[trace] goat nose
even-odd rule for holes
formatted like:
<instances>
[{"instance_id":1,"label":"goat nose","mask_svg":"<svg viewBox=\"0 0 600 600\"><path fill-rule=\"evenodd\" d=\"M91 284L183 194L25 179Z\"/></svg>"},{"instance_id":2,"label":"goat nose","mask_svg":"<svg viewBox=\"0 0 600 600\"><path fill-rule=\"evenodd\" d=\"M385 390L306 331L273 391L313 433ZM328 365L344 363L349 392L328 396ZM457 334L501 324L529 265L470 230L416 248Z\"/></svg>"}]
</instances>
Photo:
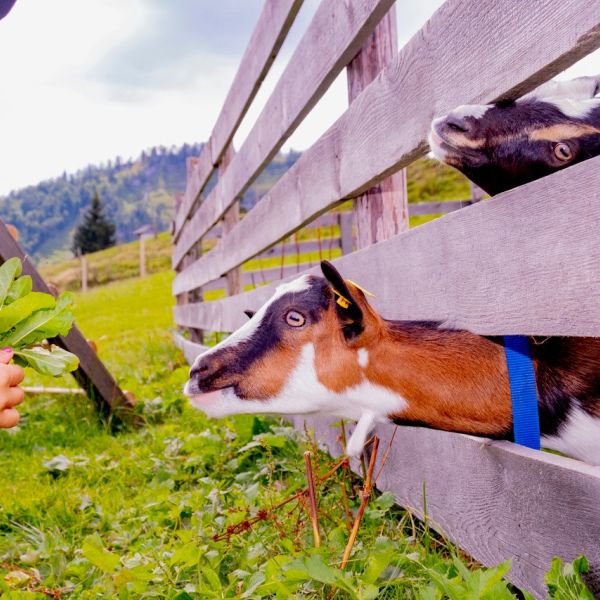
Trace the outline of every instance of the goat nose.
<instances>
[{"instance_id":1,"label":"goat nose","mask_svg":"<svg viewBox=\"0 0 600 600\"><path fill-rule=\"evenodd\" d=\"M464 116L453 113L451 113L446 116L445 122L446 126L452 130L462 133L466 133L470 130L470 126L468 120Z\"/></svg>"},{"instance_id":2,"label":"goat nose","mask_svg":"<svg viewBox=\"0 0 600 600\"><path fill-rule=\"evenodd\" d=\"M189 375L192 380L195 376L199 379L203 377L208 373L209 369L208 365L205 363L200 362L200 363L192 368Z\"/></svg>"}]
</instances>

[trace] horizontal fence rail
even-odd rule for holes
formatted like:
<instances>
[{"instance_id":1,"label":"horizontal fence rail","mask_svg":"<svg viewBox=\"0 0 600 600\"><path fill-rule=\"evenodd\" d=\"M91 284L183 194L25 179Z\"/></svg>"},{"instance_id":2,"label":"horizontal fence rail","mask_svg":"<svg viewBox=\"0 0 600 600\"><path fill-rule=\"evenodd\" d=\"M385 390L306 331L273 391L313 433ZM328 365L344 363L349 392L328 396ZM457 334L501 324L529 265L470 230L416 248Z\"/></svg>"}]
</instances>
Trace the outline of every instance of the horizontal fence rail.
<instances>
[{"instance_id":1,"label":"horizontal fence rail","mask_svg":"<svg viewBox=\"0 0 600 600\"><path fill-rule=\"evenodd\" d=\"M182 203L176 215L174 237L178 238L184 223L199 195L207 183L214 169L214 165L218 164L228 144L231 140L277 55L300 8L303 0L266 0L264 6L215 126L209 140L205 145L198 160L192 166Z\"/></svg>"},{"instance_id":2,"label":"horizontal fence rail","mask_svg":"<svg viewBox=\"0 0 600 600\"><path fill-rule=\"evenodd\" d=\"M600 336L600 244L598 240L600 172L600 156L431 222L401 235L335 261L342 273L375 293L374 304L386 318L437 320L484 335L502 335L506 334ZM232 332L244 322L243 310L257 308L272 295L275 287L269 286L222 300L175 308L175 318L178 323L182 310L193 311L194 326ZM395 268L402 277L393 277Z\"/></svg>"},{"instance_id":3,"label":"horizontal fence rail","mask_svg":"<svg viewBox=\"0 0 600 600\"><path fill-rule=\"evenodd\" d=\"M425 28L402 49L395 60L352 104L344 114L282 177L248 214L213 250L192 263L194 277L186 278L184 270L176 277L173 290L176 294L189 290L195 278L206 270L208 277L217 277L290 234L343 199L357 196L386 175L408 164L425 152L427 135L432 118L461 104L492 100L529 91L600 45L597 8L585 0L576 0L558 5L547 1L548 9L514 0L498 3L493 0L485 0L476 7L456 0L448 0L432 17ZM177 265L191 244L211 226L227 206L211 202L209 197L190 222L186 240L181 238L175 251L173 263ZM495 52L490 52L490 36L494 36ZM558 29L565 33L557 38L553 33Z\"/></svg>"},{"instance_id":4,"label":"horizontal fence rail","mask_svg":"<svg viewBox=\"0 0 600 600\"><path fill-rule=\"evenodd\" d=\"M395 0L365 0L359 3L341 3L337 0L323 0L272 94L259 116L247 138L222 177L184 229L174 251L173 266L177 266L196 241L213 226L237 198L241 197L254 180L272 158L341 71L357 52L376 24L392 5Z\"/></svg>"}]
</instances>

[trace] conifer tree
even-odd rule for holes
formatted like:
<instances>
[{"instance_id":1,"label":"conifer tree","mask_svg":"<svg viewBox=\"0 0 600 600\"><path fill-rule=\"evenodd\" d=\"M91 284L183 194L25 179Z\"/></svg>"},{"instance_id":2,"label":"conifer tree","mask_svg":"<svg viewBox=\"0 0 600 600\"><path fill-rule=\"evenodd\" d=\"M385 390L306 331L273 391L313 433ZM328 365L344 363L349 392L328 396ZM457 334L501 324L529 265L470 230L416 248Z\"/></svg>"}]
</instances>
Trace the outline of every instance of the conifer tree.
<instances>
[{"instance_id":1,"label":"conifer tree","mask_svg":"<svg viewBox=\"0 0 600 600\"><path fill-rule=\"evenodd\" d=\"M82 223L76 229L73 240L72 250L76 255L81 254L86 254L107 248L115 245L115 225L104 214L103 207L97 190L92 199L91 205L84 215Z\"/></svg>"}]
</instances>

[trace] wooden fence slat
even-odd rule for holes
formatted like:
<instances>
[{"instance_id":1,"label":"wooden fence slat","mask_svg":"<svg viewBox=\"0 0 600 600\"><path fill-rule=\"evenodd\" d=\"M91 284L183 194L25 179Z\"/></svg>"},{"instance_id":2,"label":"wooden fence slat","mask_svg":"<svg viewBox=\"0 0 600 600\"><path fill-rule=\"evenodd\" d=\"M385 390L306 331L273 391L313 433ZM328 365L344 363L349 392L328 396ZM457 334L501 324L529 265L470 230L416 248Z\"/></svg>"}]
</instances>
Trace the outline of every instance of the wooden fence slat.
<instances>
[{"instance_id":1,"label":"wooden fence slat","mask_svg":"<svg viewBox=\"0 0 600 600\"><path fill-rule=\"evenodd\" d=\"M109 412L121 407L131 406L131 401L127 398L105 366L92 349L77 327L74 324L68 335L51 339L52 342L78 356L81 366L72 374L81 386L93 400L101 403L103 409ZM46 283L20 246L13 238L4 223L0 220L0 260L5 261L12 257L16 257L21 260L23 267L23 274L31 276L34 290L47 293L51 293Z\"/></svg>"},{"instance_id":2,"label":"wooden fence slat","mask_svg":"<svg viewBox=\"0 0 600 600\"><path fill-rule=\"evenodd\" d=\"M210 148L209 142L205 143L198 158L192 162L187 173L186 188L182 196L181 201L175 213L175 217L173 231L173 237L176 241L181 233L182 227L189 215L199 195L208 182L214 170L214 166L210 154Z\"/></svg>"},{"instance_id":3,"label":"wooden fence slat","mask_svg":"<svg viewBox=\"0 0 600 600\"><path fill-rule=\"evenodd\" d=\"M422 428L398 427L389 456L376 486L382 491L391 490L399 504L413 510L420 519L424 517L423 492L426 497L428 524L454 541L469 554L485 565L492 566L508 559L514 560L508 577L513 583L534 593L537 598L546 598L543 578L555 555L569 561L585 553L592 567L587 581L596 596L600 592L600 513L597 508L600 495L600 469L575 460L529 449L511 443ZM331 426L340 419L298 417L292 419L300 431L314 429L316 439L325 443L334 456L341 454L337 429ZM395 427L383 424L375 429L380 438L380 458L387 452Z\"/></svg>"},{"instance_id":4,"label":"wooden fence slat","mask_svg":"<svg viewBox=\"0 0 600 600\"><path fill-rule=\"evenodd\" d=\"M180 333L174 332L173 335L173 340L175 344L183 353L187 363L191 365L197 356L209 348L205 346L191 341L183 337Z\"/></svg>"},{"instance_id":5,"label":"wooden fence slat","mask_svg":"<svg viewBox=\"0 0 600 600\"><path fill-rule=\"evenodd\" d=\"M316 103L336 77L356 53L375 26L392 5L395 0L354 0L342 3L337 0L323 0L320 5L307 31L298 45L285 70L247 138L232 161L230 167L189 222L185 225L173 254L173 266L177 267L190 247L213 226L234 200L242 195Z\"/></svg>"},{"instance_id":6,"label":"wooden fence slat","mask_svg":"<svg viewBox=\"0 0 600 600\"><path fill-rule=\"evenodd\" d=\"M600 221L600 156L468 207L371 247L336 260L342 273L375 293L374 304L386 318L446 321L447 325L485 335L502 334L600 336L600 245L597 232ZM232 331L244 323L243 309L257 309L274 292L274 286L267 286L254 291L195 307L195 318L208 328L214 311L219 310L219 331ZM402 278L394 277L395 268L402 270Z\"/></svg>"},{"instance_id":7,"label":"wooden fence slat","mask_svg":"<svg viewBox=\"0 0 600 600\"><path fill-rule=\"evenodd\" d=\"M183 271L174 281L174 290L190 289L205 268L217 276L290 234L343 199L358 195L391 172L410 163L425 152L427 135L432 118L462 104L519 95L537 86L600 45L599 14L596 5L585 0L577 0L550 6L544 10L537 4L511 0L499 3L494 0L482 0L474 12L472 5L456 0L448 0L432 17L425 27L401 50L396 59L352 104L340 119L299 159L220 244L202 258L202 267L192 265L194 276L187 277Z\"/></svg>"},{"instance_id":8,"label":"wooden fence slat","mask_svg":"<svg viewBox=\"0 0 600 600\"><path fill-rule=\"evenodd\" d=\"M211 135L190 175L182 205L176 215L174 235L176 240L198 196L206 184L213 170L213 166L219 163L225 148L229 144L275 59L304 0L266 0L239 67Z\"/></svg>"}]
</instances>

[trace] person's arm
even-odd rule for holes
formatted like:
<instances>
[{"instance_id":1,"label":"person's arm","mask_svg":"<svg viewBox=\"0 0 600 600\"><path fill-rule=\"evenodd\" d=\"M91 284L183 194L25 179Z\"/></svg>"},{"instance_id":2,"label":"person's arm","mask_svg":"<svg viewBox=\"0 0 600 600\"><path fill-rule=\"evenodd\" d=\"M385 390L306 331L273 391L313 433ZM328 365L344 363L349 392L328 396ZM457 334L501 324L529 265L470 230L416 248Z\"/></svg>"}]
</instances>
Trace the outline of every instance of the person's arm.
<instances>
[{"instance_id":1,"label":"person's arm","mask_svg":"<svg viewBox=\"0 0 600 600\"><path fill-rule=\"evenodd\" d=\"M11 348L0 349L0 428L7 428L14 427L19 421L20 416L15 407L23 401L24 397L24 390L18 386L23 381L25 374L22 368L13 364L8 364L12 358L14 353Z\"/></svg>"}]
</instances>

